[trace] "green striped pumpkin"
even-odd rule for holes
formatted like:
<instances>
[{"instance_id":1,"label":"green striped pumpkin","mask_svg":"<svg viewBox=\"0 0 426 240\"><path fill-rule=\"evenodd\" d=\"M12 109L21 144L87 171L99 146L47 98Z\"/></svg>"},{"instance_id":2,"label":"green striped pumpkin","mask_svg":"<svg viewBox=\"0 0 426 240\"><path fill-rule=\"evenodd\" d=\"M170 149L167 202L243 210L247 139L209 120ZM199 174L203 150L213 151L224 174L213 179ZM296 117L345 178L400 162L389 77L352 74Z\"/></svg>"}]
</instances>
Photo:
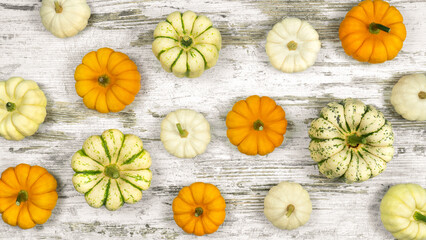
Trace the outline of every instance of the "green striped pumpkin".
<instances>
[{"instance_id":1,"label":"green striped pumpkin","mask_svg":"<svg viewBox=\"0 0 426 240\"><path fill-rule=\"evenodd\" d=\"M364 181L379 174L385 170L387 162L391 160L394 154L394 149L392 145L394 141L394 136L391 125L384 117L382 113L372 106L363 104L361 101L348 98L339 103L335 102L330 103L321 110L320 118L313 120L309 132L311 140L309 147L312 159L318 163L319 171L327 177L332 178L344 177L345 181L349 183Z\"/></svg>"},{"instance_id":2,"label":"green striped pumpkin","mask_svg":"<svg viewBox=\"0 0 426 240\"><path fill-rule=\"evenodd\" d=\"M164 70L171 72L178 77L188 77L192 78L199 77L205 70L215 66L218 59L222 41L220 32L214 28L210 19L204 16L197 16L193 11L188 11L183 14L179 12L174 12L169 15L166 20L158 24L154 32L154 41L152 45L152 50L154 54L161 63Z\"/></svg>"},{"instance_id":3,"label":"green striped pumpkin","mask_svg":"<svg viewBox=\"0 0 426 240\"><path fill-rule=\"evenodd\" d=\"M112 211L120 208L125 203L134 203L139 201L142 197L142 191L147 190L150 186L152 177L152 173L149 168L151 165L151 158L149 153L143 149L143 144L140 138L134 135L124 135L121 131L114 129L105 131L101 136L90 136L84 143L82 149L76 152L72 158L72 167L75 173L72 179L75 189L79 192L85 194L86 201L91 206L97 208L105 205L107 209Z\"/></svg>"}]
</instances>

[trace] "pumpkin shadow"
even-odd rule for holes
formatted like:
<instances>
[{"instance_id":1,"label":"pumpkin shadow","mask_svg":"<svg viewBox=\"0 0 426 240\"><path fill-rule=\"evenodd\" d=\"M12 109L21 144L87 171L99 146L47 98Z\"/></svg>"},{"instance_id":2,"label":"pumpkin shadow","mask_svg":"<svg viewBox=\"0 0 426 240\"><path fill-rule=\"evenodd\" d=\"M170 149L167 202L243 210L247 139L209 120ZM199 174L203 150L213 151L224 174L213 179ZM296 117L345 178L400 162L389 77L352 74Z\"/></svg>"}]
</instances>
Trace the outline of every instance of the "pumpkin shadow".
<instances>
[{"instance_id":1,"label":"pumpkin shadow","mask_svg":"<svg viewBox=\"0 0 426 240\"><path fill-rule=\"evenodd\" d=\"M383 197L392 185L393 184L380 184L380 188L375 192L372 194L373 199L374 200L369 202L368 209L368 213L369 222L375 225L374 226L375 231L381 233L378 235L384 236L388 236L389 238L387 239L394 239L390 233L385 229L382 223L380 213L380 205Z\"/></svg>"}]
</instances>

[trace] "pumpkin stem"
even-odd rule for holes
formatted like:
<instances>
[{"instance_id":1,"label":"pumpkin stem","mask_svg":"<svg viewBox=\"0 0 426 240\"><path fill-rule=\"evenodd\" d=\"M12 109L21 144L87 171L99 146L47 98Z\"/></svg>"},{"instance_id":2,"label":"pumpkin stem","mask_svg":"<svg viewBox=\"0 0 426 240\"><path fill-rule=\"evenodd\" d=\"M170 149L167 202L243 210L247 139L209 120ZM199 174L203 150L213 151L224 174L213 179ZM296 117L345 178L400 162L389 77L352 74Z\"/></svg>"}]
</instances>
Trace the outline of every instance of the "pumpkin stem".
<instances>
[{"instance_id":1,"label":"pumpkin stem","mask_svg":"<svg viewBox=\"0 0 426 240\"><path fill-rule=\"evenodd\" d=\"M63 8L59 3L58 1L54 1L55 9L56 13L62 13L63 9Z\"/></svg>"},{"instance_id":2,"label":"pumpkin stem","mask_svg":"<svg viewBox=\"0 0 426 240\"><path fill-rule=\"evenodd\" d=\"M422 91L420 91L418 95L420 99L426 99L426 92Z\"/></svg>"},{"instance_id":3,"label":"pumpkin stem","mask_svg":"<svg viewBox=\"0 0 426 240\"><path fill-rule=\"evenodd\" d=\"M379 34L381 30L382 31L389 33L390 32L390 28L385 26L381 24L378 24L373 22L369 25L369 29L370 33L375 34Z\"/></svg>"},{"instance_id":4,"label":"pumpkin stem","mask_svg":"<svg viewBox=\"0 0 426 240\"><path fill-rule=\"evenodd\" d=\"M262 131L264 127L264 125L262 121L260 120L256 120L253 124L253 128L257 131Z\"/></svg>"},{"instance_id":5,"label":"pumpkin stem","mask_svg":"<svg viewBox=\"0 0 426 240\"><path fill-rule=\"evenodd\" d=\"M293 213L295 209L294 205L290 204L289 204L286 209L287 209L287 211L286 216L289 217L290 217L292 213Z\"/></svg>"},{"instance_id":6,"label":"pumpkin stem","mask_svg":"<svg viewBox=\"0 0 426 240\"><path fill-rule=\"evenodd\" d=\"M195 210L195 216L198 217L202 215L203 213L203 209L201 207L197 207Z\"/></svg>"},{"instance_id":7,"label":"pumpkin stem","mask_svg":"<svg viewBox=\"0 0 426 240\"><path fill-rule=\"evenodd\" d=\"M413 216L413 218L417 221L422 221L426 223L426 216L417 211L416 211Z\"/></svg>"},{"instance_id":8,"label":"pumpkin stem","mask_svg":"<svg viewBox=\"0 0 426 240\"><path fill-rule=\"evenodd\" d=\"M297 49L298 44L294 41L289 41L291 42L288 42L287 46L290 51L293 51Z\"/></svg>"},{"instance_id":9,"label":"pumpkin stem","mask_svg":"<svg viewBox=\"0 0 426 240\"><path fill-rule=\"evenodd\" d=\"M28 195L27 191L23 190L21 190L18 194L16 201L16 205L18 206L22 205L20 204L28 200Z\"/></svg>"},{"instance_id":10,"label":"pumpkin stem","mask_svg":"<svg viewBox=\"0 0 426 240\"><path fill-rule=\"evenodd\" d=\"M98 81L99 85L103 86L104 87L105 87L109 84L110 80L110 78L106 75L101 75L100 77L99 75Z\"/></svg>"},{"instance_id":11,"label":"pumpkin stem","mask_svg":"<svg viewBox=\"0 0 426 240\"><path fill-rule=\"evenodd\" d=\"M113 179L116 179L120 177L120 173L118 167L114 164L110 164L112 165L106 166L104 171L105 175Z\"/></svg>"},{"instance_id":12,"label":"pumpkin stem","mask_svg":"<svg viewBox=\"0 0 426 240\"><path fill-rule=\"evenodd\" d=\"M360 144L366 144L366 138L361 136L361 137L356 134L355 134L348 136L346 140L347 144L351 147L356 147Z\"/></svg>"},{"instance_id":13,"label":"pumpkin stem","mask_svg":"<svg viewBox=\"0 0 426 240\"><path fill-rule=\"evenodd\" d=\"M15 104L11 102L7 102L6 105L6 110L9 112L11 112L15 110L16 109L16 105Z\"/></svg>"},{"instance_id":14,"label":"pumpkin stem","mask_svg":"<svg viewBox=\"0 0 426 240\"><path fill-rule=\"evenodd\" d=\"M176 124L180 137L182 138L186 138L188 136L188 132L184 129L182 127L180 123L178 123Z\"/></svg>"},{"instance_id":15,"label":"pumpkin stem","mask_svg":"<svg viewBox=\"0 0 426 240\"><path fill-rule=\"evenodd\" d=\"M182 36L181 42L180 42L183 47L187 48L191 46L193 42L193 39L192 38L188 36L184 36L183 38Z\"/></svg>"}]
</instances>

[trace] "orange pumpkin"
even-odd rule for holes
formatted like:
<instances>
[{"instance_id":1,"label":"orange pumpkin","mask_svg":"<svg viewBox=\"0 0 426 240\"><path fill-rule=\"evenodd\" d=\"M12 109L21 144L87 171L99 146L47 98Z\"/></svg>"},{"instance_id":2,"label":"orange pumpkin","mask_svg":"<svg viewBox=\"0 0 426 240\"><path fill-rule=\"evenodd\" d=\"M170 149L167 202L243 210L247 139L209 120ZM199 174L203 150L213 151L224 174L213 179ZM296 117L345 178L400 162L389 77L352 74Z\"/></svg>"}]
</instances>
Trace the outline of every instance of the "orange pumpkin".
<instances>
[{"instance_id":1,"label":"orange pumpkin","mask_svg":"<svg viewBox=\"0 0 426 240\"><path fill-rule=\"evenodd\" d=\"M381 63L395 58L401 49L406 36L406 30L401 13L395 7L391 6L387 2L380 0L366 0L354 7L349 11L340 26L339 33L339 37L342 43L342 46L346 53L359 61L373 63Z\"/></svg>"},{"instance_id":2,"label":"orange pumpkin","mask_svg":"<svg viewBox=\"0 0 426 240\"><path fill-rule=\"evenodd\" d=\"M226 119L226 124L228 128L227 135L230 141L233 145L238 146L239 151L248 155L257 155L255 154L265 155L272 152L274 149L282 144L287 125L287 121L285 118L285 113L281 106L278 106L273 99L265 96L261 97L255 95L249 97L245 100L238 101L233 107L232 111L229 112Z\"/></svg>"},{"instance_id":3,"label":"orange pumpkin","mask_svg":"<svg viewBox=\"0 0 426 240\"><path fill-rule=\"evenodd\" d=\"M75 87L78 95L83 98L84 104L90 109L95 109L99 112L103 113L114 112L118 112L124 109L128 105L134 101L136 95L139 91L141 86L140 82L141 78L140 74L135 63L131 60L124 53L118 52L108 48L102 48L96 51L93 51L84 56L82 63L77 67L74 75L76 82Z\"/></svg>"},{"instance_id":4,"label":"orange pumpkin","mask_svg":"<svg viewBox=\"0 0 426 240\"><path fill-rule=\"evenodd\" d=\"M25 229L33 228L37 224L43 224L49 219L58 199L58 196L56 191L57 185L56 179L43 168L38 166L32 166L25 164L20 164L14 168L12 167L7 169L2 173L0 181L0 212L4 221L8 224L14 226L18 225L20 228Z\"/></svg>"},{"instance_id":5,"label":"orange pumpkin","mask_svg":"<svg viewBox=\"0 0 426 240\"><path fill-rule=\"evenodd\" d=\"M216 232L220 225L224 222L226 214L225 210L226 206L224 198L222 197L218 188L212 184L197 182L181 189L178 195L173 202L172 207L176 224L180 227L187 233L199 236Z\"/></svg>"}]
</instances>

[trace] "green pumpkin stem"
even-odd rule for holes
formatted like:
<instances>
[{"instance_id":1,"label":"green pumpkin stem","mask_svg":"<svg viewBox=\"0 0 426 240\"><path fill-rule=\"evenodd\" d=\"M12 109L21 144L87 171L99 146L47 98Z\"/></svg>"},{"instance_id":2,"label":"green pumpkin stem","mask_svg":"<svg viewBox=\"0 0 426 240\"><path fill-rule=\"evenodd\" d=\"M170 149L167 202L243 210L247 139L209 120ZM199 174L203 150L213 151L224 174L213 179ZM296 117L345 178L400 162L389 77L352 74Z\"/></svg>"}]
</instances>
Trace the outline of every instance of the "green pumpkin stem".
<instances>
[{"instance_id":1,"label":"green pumpkin stem","mask_svg":"<svg viewBox=\"0 0 426 240\"><path fill-rule=\"evenodd\" d=\"M360 144L366 144L366 138L361 136L361 137L355 134L348 136L346 141L349 146L352 147L356 147Z\"/></svg>"},{"instance_id":2,"label":"green pumpkin stem","mask_svg":"<svg viewBox=\"0 0 426 240\"><path fill-rule=\"evenodd\" d=\"M28 192L24 190L21 190L18 194L16 201L16 205L18 206L22 205L20 204L28 200Z\"/></svg>"},{"instance_id":3,"label":"green pumpkin stem","mask_svg":"<svg viewBox=\"0 0 426 240\"><path fill-rule=\"evenodd\" d=\"M16 108L16 107L15 103L9 102L7 102L6 105L6 110L9 112L11 112L15 110Z\"/></svg>"},{"instance_id":4,"label":"green pumpkin stem","mask_svg":"<svg viewBox=\"0 0 426 240\"><path fill-rule=\"evenodd\" d=\"M100 77L99 75L98 81L99 85L103 86L104 87L108 86L108 85L110 82L110 78L106 75L101 75Z\"/></svg>"},{"instance_id":5,"label":"green pumpkin stem","mask_svg":"<svg viewBox=\"0 0 426 240\"><path fill-rule=\"evenodd\" d=\"M420 99L426 99L426 92L422 91L420 91L418 95Z\"/></svg>"},{"instance_id":6,"label":"green pumpkin stem","mask_svg":"<svg viewBox=\"0 0 426 240\"><path fill-rule=\"evenodd\" d=\"M264 128L264 123L260 120L256 120L253 124L253 128L257 131L262 131Z\"/></svg>"},{"instance_id":7,"label":"green pumpkin stem","mask_svg":"<svg viewBox=\"0 0 426 240\"><path fill-rule=\"evenodd\" d=\"M182 127L180 123L178 123L176 124L180 137L182 138L186 138L188 136L188 132L184 129Z\"/></svg>"},{"instance_id":8,"label":"green pumpkin stem","mask_svg":"<svg viewBox=\"0 0 426 240\"><path fill-rule=\"evenodd\" d=\"M110 164L112 165L106 166L104 171L105 175L109 177L109 178L116 179L120 177L120 172L118 168L115 164Z\"/></svg>"},{"instance_id":9,"label":"green pumpkin stem","mask_svg":"<svg viewBox=\"0 0 426 240\"><path fill-rule=\"evenodd\" d=\"M287 48L291 51L293 51L297 49L298 44L294 41L290 41L289 43L288 41Z\"/></svg>"},{"instance_id":10,"label":"green pumpkin stem","mask_svg":"<svg viewBox=\"0 0 426 240\"><path fill-rule=\"evenodd\" d=\"M417 211L416 211L413 216L413 218L417 221L422 221L426 223L426 216Z\"/></svg>"},{"instance_id":11,"label":"green pumpkin stem","mask_svg":"<svg viewBox=\"0 0 426 240\"><path fill-rule=\"evenodd\" d=\"M201 207L197 207L195 210L195 216L198 217L202 215L203 213L203 209Z\"/></svg>"},{"instance_id":12,"label":"green pumpkin stem","mask_svg":"<svg viewBox=\"0 0 426 240\"><path fill-rule=\"evenodd\" d=\"M293 213L295 209L294 205L290 204L289 204L286 209L287 211L286 216L289 217L290 217L292 213Z\"/></svg>"},{"instance_id":13,"label":"green pumpkin stem","mask_svg":"<svg viewBox=\"0 0 426 240\"><path fill-rule=\"evenodd\" d=\"M379 34L380 32L381 31L385 31L383 32L389 33L391 29L390 28L385 26L381 24L378 24L373 22L369 25L369 29L370 33L375 34Z\"/></svg>"},{"instance_id":14,"label":"green pumpkin stem","mask_svg":"<svg viewBox=\"0 0 426 240\"><path fill-rule=\"evenodd\" d=\"M55 9L56 13L62 13L63 9L63 8L59 3L58 1L54 1Z\"/></svg>"},{"instance_id":15,"label":"green pumpkin stem","mask_svg":"<svg viewBox=\"0 0 426 240\"><path fill-rule=\"evenodd\" d=\"M182 36L181 42L180 42L183 47L187 48L191 46L193 42L193 39L192 38L188 36L184 36L183 38Z\"/></svg>"}]
</instances>

